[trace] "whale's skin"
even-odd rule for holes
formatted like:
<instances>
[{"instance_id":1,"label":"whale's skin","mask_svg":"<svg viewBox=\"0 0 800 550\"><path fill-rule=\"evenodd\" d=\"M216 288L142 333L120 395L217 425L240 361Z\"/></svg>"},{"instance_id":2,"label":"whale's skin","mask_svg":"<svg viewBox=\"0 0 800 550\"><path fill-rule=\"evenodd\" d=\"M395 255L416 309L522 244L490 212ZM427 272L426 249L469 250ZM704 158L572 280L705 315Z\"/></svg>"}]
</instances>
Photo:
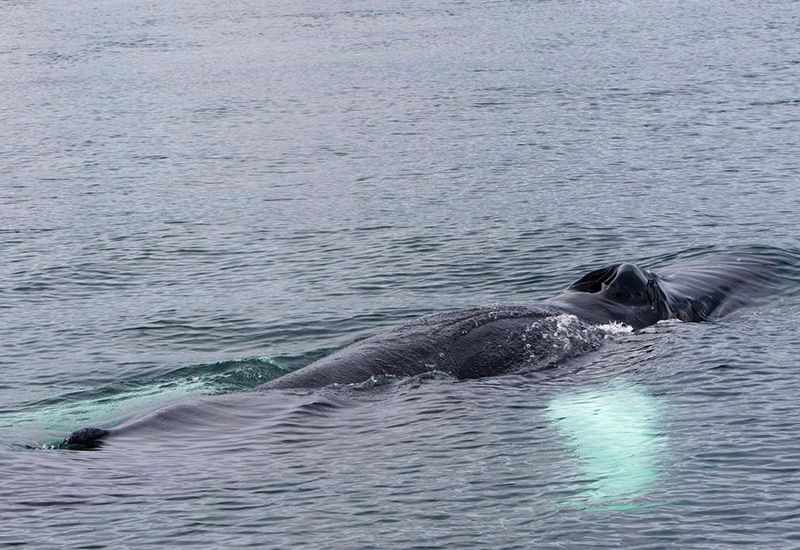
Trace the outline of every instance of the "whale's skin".
<instances>
[{"instance_id":1,"label":"whale's skin","mask_svg":"<svg viewBox=\"0 0 800 550\"><path fill-rule=\"evenodd\" d=\"M554 306L487 306L425 316L353 344L305 367L262 385L261 389L313 387L364 382L375 376L407 377L434 371L446 372L458 378L474 378L490 376L503 371L524 352L525 346L522 335L535 320L564 313Z\"/></svg>"},{"instance_id":2,"label":"whale's skin","mask_svg":"<svg viewBox=\"0 0 800 550\"><path fill-rule=\"evenodd\" d=\"M259 391L301 388L317 388L338 384L358 384L379 376L408 377L435 371L443 372L460 379L478 378L497 375L519 367L534 369L549 366L547 354L537 354L537 346L546 338L542 329L548 327L546 321L569 315L591 325L620 323L638 330L664 320L674 319L689 322L714 320L767 295L775 286L780 266L766 258L722 255L658 269L658 274L629 263L612 264L590 272L569 286L560 294L538 305L485 306L424 316L357 342L311 364L259 386ZM74 432L59 446L70 449L90 449L99 447L105 438L125 429L105 429L89 427Z\"/></svg>"}]
</instances>

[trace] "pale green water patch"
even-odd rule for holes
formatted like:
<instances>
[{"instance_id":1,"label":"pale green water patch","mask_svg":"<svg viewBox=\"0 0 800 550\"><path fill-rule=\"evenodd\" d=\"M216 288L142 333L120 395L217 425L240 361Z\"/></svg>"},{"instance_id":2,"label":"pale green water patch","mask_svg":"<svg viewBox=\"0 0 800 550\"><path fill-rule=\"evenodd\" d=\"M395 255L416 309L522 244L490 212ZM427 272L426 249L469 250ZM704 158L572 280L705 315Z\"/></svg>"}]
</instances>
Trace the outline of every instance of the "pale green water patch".
<instances>
[{"instance_id":1,"label":"pale green water patch","mask_svg":"<svg viewBox=\"0 0 800 550\"><path fill-rule=\"evenodd\" d=\"M642 386L618 381L609 386L580 390L556 396L548 405L547 416L562 436L566 445L572 449L579 479L585 486L577 495L569 499L568 506L581 508L636 509L643 506L638 500L653 490L662 476L661 461L666 445L666 438L662 426L664 403Z\"/></svg>"},{"instance_id":2,"label":"pale green water patch","mask_svg":"<svg viewBox=\"0 0 800 550\"><path fill-rule=\"evenodd\" d=\"M26 406L17 411L0 416L0 429L13 431L16 439L37 439L63 436L76 429L87 426L108 427L116 426L131 418L165 404L171 403L190 395L219 394L250 389L285 372L284 368L270 358L253 357L203 365L180 368L157 379L123 382L117 385L89 390Z\"/></svg>"}]
</instances>

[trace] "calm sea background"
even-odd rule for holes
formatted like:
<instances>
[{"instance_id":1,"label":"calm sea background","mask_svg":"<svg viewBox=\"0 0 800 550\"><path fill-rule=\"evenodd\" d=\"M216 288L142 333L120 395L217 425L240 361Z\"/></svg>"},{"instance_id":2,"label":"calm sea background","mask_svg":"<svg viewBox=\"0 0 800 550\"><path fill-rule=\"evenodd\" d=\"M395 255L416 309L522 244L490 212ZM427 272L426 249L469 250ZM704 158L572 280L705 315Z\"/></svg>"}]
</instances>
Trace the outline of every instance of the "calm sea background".
<instances>
[{"instance_id":1,"label":"calm sea background","mask_svg":"<svg viewBox=\"0 0 800 550\"><path fill-rule=\"evenodd\" d=\"M594 266L623 259L654 268L688 257L735 248L797 259L800 200L800 6L797 1L329 1L199 2L20 0L0 4L0 545L37 547L422 548L729 547L800 548L799 294L791 292L712 324L662 323L638 333L607 329L602 347L542 375L458 381L439 376L302 392L247 392L354 340L419 315L488 303L531 303L547 298ZM112 426L155 413L150 429L113 439L97 453L48 450L73 429L89 425Z\"/></svg>"}]
</instances>

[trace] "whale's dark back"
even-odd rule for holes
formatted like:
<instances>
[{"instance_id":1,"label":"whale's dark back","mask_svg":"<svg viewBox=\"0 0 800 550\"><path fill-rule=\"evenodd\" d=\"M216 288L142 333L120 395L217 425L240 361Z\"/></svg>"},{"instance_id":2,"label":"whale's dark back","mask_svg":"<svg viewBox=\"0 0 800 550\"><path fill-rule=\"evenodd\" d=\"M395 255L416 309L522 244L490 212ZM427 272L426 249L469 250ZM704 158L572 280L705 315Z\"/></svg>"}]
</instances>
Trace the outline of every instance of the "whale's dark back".
<instances>
[{"instance_id":1,"label":"whale's dark back","mask_svg":"<svg viewBox=\"0 0 800 550\"><path fill-rule=\"evenodd\" d=\"M269 389L303 387L319 387L335 384L361 383L375 376L405 377L417 375L435 370L449 373L459 378L476 378L488 376L504 371L517 361L524 349L523 330L535 321L562 313L556 308L539 306L487 306L425 316L350 345L305 367L260 386Z\"/></svg>"}]
</instances>

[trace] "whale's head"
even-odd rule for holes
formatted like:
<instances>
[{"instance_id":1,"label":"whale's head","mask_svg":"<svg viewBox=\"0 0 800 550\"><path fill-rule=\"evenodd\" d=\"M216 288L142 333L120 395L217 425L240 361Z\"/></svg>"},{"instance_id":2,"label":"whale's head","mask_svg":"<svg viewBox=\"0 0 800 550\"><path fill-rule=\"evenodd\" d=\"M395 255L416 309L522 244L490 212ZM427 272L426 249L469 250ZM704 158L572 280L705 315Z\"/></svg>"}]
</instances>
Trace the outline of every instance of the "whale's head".
<instances>
[{"instance_id":1,"label":"whale's head","mask_svg":"<svg viewBox=\"0 0 800 550\"><path fill-rule=\"evenodd\" d=\"M614 302L632 306L638 306L652 303L655 283L654 275L633 264L621 263L610 265L587 274L569 286L566 291L580 292L600 295Z\"/></svg>"},{"instance_id":2,"label":"whale's head","mask_svg":"<svg viewBox=\"0 0 800 550\"><path fill-rule=\"evenodd\" d=\"M570 285L554 302L566 305L571 312L582 318L592 321L619 321L640 328L669 317L669 308L658 279L654 274L633 264L620 263L606 266L588 273Z\"/></svg>"}]
</instances>

